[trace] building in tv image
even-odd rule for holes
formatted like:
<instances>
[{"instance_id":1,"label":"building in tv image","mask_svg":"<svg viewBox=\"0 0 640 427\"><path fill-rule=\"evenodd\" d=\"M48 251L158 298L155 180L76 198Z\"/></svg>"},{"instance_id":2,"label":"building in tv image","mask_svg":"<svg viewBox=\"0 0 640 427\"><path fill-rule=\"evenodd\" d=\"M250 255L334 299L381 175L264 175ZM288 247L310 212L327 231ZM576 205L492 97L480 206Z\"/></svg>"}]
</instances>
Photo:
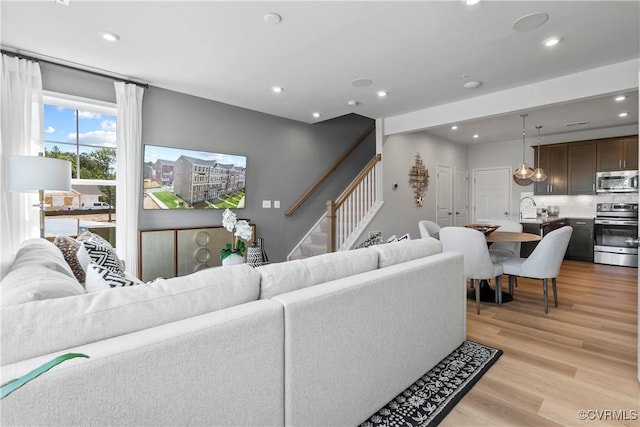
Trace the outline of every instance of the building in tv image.
<instances>
[{"instance_id":1,"label":"building in tv image","mask_svg":"<svg viewBox=\"0 0 640 427\"><path fill-rule=\"evenodd\" d=\"M143 209L223 209L227 208L236 209L245 207L246 156L217 153L150 145L144 146L143 184Z\"/></svg>"}]
</instances>

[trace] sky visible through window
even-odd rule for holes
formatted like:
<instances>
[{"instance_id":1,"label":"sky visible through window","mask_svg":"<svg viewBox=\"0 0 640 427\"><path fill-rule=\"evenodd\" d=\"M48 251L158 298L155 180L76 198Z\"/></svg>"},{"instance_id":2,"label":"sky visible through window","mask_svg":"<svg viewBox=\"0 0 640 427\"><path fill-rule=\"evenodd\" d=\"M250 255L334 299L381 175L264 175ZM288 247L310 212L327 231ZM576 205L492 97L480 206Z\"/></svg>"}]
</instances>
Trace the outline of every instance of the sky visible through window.
<instances>
[{"instance_id":1,"label":"sky visible through window","mask_svg":"<svg viewBox=\"0 0 640 427\"><path fill-rule=\"evenodd\" d=\"M50 150L57 145L62 152L75 152L75 148L67 144L80 144L80 153L88 153L101 148L116 148L116 116L95 112L81 111L71 108L66 108L53 105L45 104L44 109L44 134L46 150ZM76 113L79 119L76 124Z\"/></svg>"}]
</instances>

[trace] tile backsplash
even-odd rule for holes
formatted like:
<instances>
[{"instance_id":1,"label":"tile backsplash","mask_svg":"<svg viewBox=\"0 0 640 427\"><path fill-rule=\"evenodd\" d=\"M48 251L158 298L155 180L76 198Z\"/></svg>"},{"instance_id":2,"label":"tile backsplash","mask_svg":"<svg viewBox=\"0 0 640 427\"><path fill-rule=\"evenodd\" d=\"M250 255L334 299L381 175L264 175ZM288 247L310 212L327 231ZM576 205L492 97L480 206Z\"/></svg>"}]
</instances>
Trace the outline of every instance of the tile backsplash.
<instances>
[{"instance_id":1,"label":"tile backsplash","mask_svg":"<svg viewBox=\"0 0 640 427\"><path fill-rule=\"evenodd\" d=\"M521 192L520 199L524 197L532 197L535 201L537 207L546 207L550 205L555 205L560 207L560 216L565 217L594 217L596 213L596 205L599 203L639 203L639 193L625 193L623 194L609 193L598 195L554 195L536 196L531 192ZM523 205L527 202L526 200Z\"/></svg>"}]
</instances>

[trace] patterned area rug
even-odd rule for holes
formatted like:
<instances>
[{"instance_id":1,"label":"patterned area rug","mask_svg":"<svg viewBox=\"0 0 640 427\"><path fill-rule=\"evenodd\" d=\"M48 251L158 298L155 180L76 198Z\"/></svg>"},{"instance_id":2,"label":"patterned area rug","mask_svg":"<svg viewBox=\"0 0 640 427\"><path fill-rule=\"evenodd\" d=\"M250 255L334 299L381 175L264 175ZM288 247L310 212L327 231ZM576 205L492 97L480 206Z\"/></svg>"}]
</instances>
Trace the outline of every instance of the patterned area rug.
<instances>
[{"instance_id":1,"label":"patterned area rug","mask_svg":"<svg viewBox=\"0 0 640 427\"><path fill-rule=\"evenodd\" d=\"M396 426L408 427L413 426L425 427L438 425L442 420L502 354L501 350L490 347L470 341L466 341L438 364L361 425L361 427Z\"/></svg>"}]
</instances>

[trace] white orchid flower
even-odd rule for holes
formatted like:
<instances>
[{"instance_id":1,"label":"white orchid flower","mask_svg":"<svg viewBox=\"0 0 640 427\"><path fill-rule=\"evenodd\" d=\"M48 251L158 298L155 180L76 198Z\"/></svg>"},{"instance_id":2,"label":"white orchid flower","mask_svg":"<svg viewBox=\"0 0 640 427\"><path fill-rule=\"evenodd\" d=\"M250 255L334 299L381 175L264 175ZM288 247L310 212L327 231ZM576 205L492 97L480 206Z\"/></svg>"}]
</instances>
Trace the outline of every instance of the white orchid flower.
<instances>
[{"instance_id":1,"label":"white orchid flower","mask_svg":"<svg viewBox=\"0 0 640 427\"><path fill-rule=\"evenodd\" d=\"M222 219L222 225L230 232L232 232L235 227L237 222L237 218L235 213L228 209L226 209L223 214Z\"/></svg>"},{"instance_id":2,"label":"white orchid flower","mask_svg":"<svg viewBox=\"0 0 640 427\"><path fill-rule=\"evenodd\" d=\"M234 235L237 236L246 241L250 240L252 235L251 228L249 224L246 220L241 220L236 222L236 231Z\"/></svg>"}]
</instances>

